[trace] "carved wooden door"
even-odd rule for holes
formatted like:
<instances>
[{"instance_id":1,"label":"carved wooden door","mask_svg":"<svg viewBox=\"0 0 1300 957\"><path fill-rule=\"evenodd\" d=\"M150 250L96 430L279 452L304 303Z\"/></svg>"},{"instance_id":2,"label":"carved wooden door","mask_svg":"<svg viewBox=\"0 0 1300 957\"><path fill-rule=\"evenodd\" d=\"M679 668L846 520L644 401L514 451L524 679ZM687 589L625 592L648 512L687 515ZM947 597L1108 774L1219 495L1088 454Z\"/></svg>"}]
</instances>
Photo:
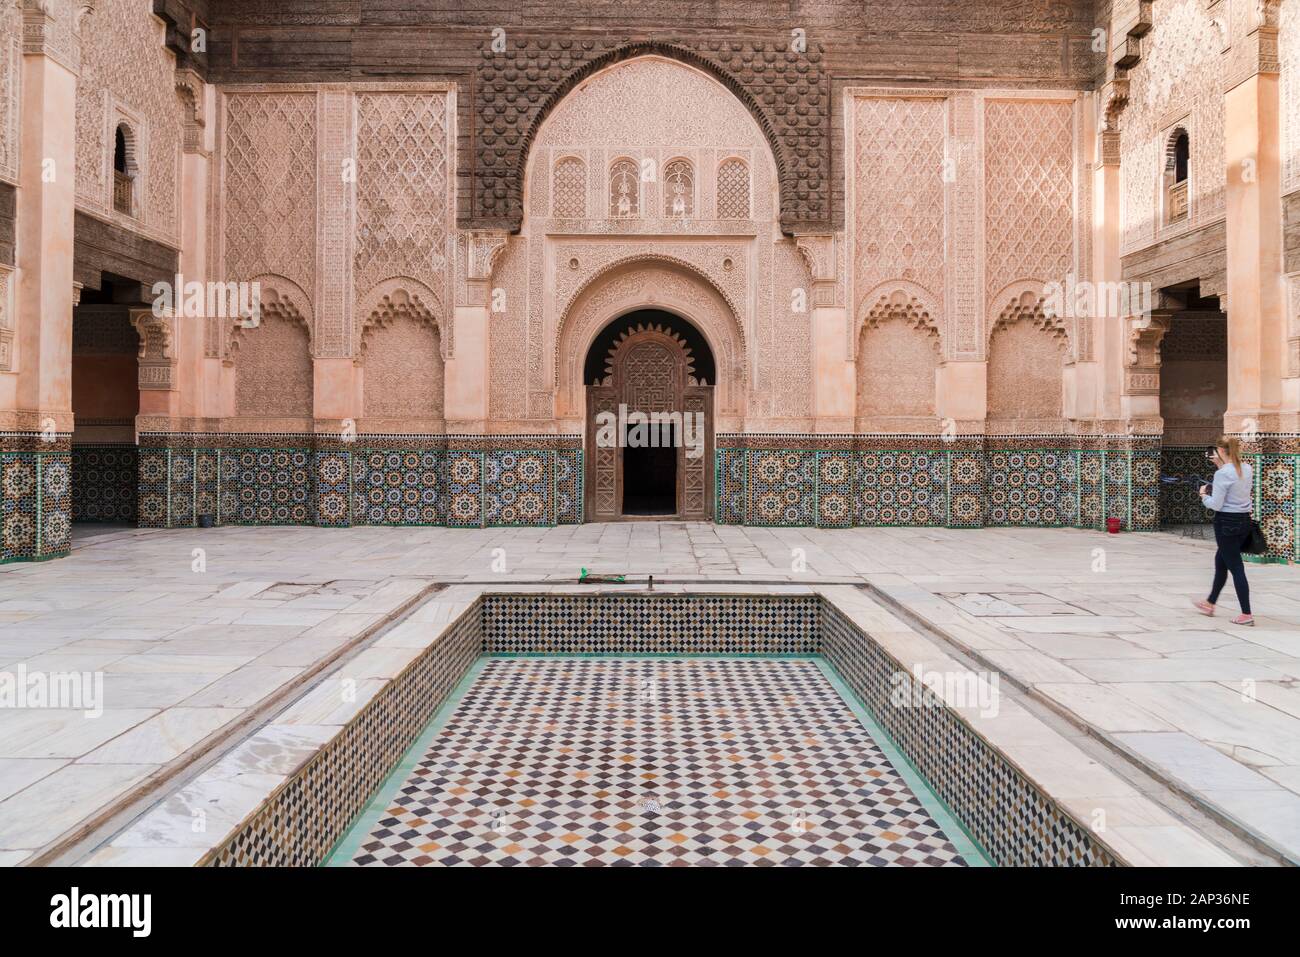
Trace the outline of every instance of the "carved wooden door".
<instances>
[{"instance_id":1,"label":"carved wooden door","mask_svg":"<svg viewBox=\"0 0 1300 957\"><path fill-rule=\"evenodd\" d=\"M682 338L663 326L642 324L619 337L606 356L606 374L600 384L588 386L587 461L587 516L594 521L614 521L626 517L624 507L625 421L619 418L620 411L648 416L676 413L675 444L675 503L670 517L704 521L711 518L713 461L712 387L695 381L690 348ZM613 415L616 426L601 431L600 413Z\"/></svg>"}]
</instances>

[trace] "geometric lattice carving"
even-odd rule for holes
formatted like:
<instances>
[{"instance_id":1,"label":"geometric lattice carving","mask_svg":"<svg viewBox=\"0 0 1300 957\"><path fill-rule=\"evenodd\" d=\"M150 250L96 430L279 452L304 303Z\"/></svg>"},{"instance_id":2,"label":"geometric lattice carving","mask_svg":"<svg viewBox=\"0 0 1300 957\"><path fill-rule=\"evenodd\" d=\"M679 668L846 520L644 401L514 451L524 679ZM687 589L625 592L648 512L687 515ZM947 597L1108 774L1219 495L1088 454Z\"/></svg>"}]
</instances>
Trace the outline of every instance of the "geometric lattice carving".
<instances>
[{"instance_id":1,"label":"geometric lattice carving","mask_svg":"<svg viewBox=\"0 0 1300 957\"><path fill-rule=\"evenodd\" d=\"M1200 0L1164 0L1153 6L1154 28L1141 41L1141 59L1129 72L1129 101L1120 118L1121 165L1124 196L1122 252L1134 251L1158 239L1162 228L1195 228L1223 216L1226 179L1224 140L1224 44L1229 14L1238 15L1254 4L1221 4L1213 12ZM1187 196L1188 216L1168 225L1162 211L1165 139L1171 120L1178 120L1190 131L1190 168L1196 171Z\"/></svg>"},{"instance_id":2,"label":"geometric lattice carving","mask_svg":"<svg viewBox=\"0 0 1300 957\"><path fill-rule=\"evenodd\" d=\"M563 158L556 163L553 180L553 200L552 215L558 218L581 218L585 217L586 195L586 164L578 157L569 156Z\"/></svg>"},{"instance_id":3,"label":"geometric lattice carving","mask_svg":"<svg viewBox=\"0 0 1300 957\"><path fill-rule=\"evenodd\" d=\"M915 283L932 295L943 295L945 217L944 188L945 109L943 100L928 97L855 97L853 177L856 302L883 283L898 279Z\"/></svg>"},{"instance_id":4,"label":"geometric lattice carving","mask_svg":"<svg viewBox=\"0 0 1300 957\"><path fill-rule=\"evenodd\" d=\"M224 143L224 224L225 278L244 282L261 273L274 273L287 277L303 290L315 289L317 132L317 96L313 93L250 93L234 92L225 94L226 118Z\"/></svg>"},{"instance_id":5,"label":"geometric lattice carving","mask_svg":"<svg viewBox=\"0 0 1300 957\"><path fill-rule=\"evenodd\" d=\"M629 340L647 338L646 333L653 333L652 341L660 337L671 341L680 353L685 384L700 385L694 378L694 359L692 351L684 338L669 328L657 323L640 323L623 331L611 345L605 359L605 378L601 384L613 385L616 366L621 357L625 363L625 383L629 391L624 393L624 399L631 409L643 411L669 411L675 407L670 404L655 404L658 386L650 387L650 382L671 384L675 379L676 361L659 341L637 343L629 348ZM661 365L659 351L668 357L667 364L673 368L660 377ZM642 353L648 348L658 351Z\"/></svg>"},{"instance_id":6,"label":"geometric lattice carving","mask_svg":"<svg viewBox=\"0 0 1300 957\"><path fill-rule=\"evenodd\" d=\"M717 200L718 218L723 219L748 219L750 215L750 193L749 170L747 164L739 158L729 158L720 165L717 175Z\"/></svg>"},{"instance_id":7,"label":"geometric lattice carving","mask_svg":"<svg viewBox=\"0 0 1300 957\"><path fill-rule=\"evenodd\" d=\"M443 93L359 93L356 99L357 119L357 198L354 285L362 295L382 279L395 275L413 276L435 289L441 288L446 261L446 240L448 221L447 95Z\"/></svg>"},{"instance_id":8,"label":"geometric lattice carving","mask_svg":"<svg viewBox=\"0 0 1300 957\"><path fill-rule=\"evenodd\" d=\"M989 100L985 109L986 253L986 288L989 298L1017 279L1064 282L1072 269L1074 245L1074 185L1073 103L1038 100Z\"/></svg>"}]
</instances>

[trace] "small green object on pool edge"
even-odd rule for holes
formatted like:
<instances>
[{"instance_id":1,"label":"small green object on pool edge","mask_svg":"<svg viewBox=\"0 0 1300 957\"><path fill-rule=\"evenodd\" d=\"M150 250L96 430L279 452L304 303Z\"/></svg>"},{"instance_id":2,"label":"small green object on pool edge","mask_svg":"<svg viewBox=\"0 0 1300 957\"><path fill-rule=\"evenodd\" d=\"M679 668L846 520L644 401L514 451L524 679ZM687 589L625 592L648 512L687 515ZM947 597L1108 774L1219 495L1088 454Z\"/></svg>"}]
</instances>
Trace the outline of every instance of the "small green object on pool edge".
<instances>
[{"instance_id":1,"label":"small green object on pool edge","mask_svg":"<svg viewBox=\"0 0 1300 957\"><path fill-rule=\"evenodd\" d=\"M580 570L579 582L596 582L625 583L626 579L625 575L593 575L583 566Z\"/></svg>"}]
</instances>

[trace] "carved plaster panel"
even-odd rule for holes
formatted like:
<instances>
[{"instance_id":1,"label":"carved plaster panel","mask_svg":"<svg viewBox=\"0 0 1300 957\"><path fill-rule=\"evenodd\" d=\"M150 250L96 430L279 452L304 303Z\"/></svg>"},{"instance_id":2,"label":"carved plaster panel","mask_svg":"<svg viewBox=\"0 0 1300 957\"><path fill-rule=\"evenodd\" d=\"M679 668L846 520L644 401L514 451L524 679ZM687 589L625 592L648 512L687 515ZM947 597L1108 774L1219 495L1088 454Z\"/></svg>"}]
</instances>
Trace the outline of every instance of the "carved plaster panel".
<instances>
[{"instance_id":1,"label":"carved plaster panel","mask_svg":"<svg viewBox=\"0 0 1300 957\"><path fill-rule=\"evenodd\" d=\"M1210 9L1200 0L1163 0L1153 6L1153 29L1143 39L1142 59L1128 72L1130 88L1128 102L1120 117L1123 223L1122 251L1125 255L1157 242L1221 219L1225 210L1226 165L1224 145L1223 64L1223 31L1218 22L1233 9L1250 5L1243 2L1222 2ZM1162 223L1165 136L1173 122L1181 122L1188 130L1190 141L1189 213L1182 221L1166 226Z\"/></svg>"},{"instance_id":2,"label":"carved plaster panel","mask_svg":"<svg viewBox=\"0 0 1300 957\"><path fill-rule=\"evenodd\" d=\"M152 14L150 6L131 0L97 0L81 34L81 62L76 111L77 204L81 209L172 246L179 245L179 161L184 142L184 110L176 95L175 57L165 48L165 25ZM125 120L133 134L134 163L138 171L134 216L116 214L113 205L113 161L115 130Z\"/></svg>"}]
</instances>

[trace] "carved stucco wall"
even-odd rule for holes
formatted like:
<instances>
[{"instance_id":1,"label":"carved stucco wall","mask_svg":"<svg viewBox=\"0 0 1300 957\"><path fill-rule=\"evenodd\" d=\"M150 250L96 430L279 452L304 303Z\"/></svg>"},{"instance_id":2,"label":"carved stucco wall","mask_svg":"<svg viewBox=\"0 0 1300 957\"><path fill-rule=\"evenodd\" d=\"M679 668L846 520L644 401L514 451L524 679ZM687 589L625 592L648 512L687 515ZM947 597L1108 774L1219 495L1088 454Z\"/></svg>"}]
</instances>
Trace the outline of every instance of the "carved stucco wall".
<instances>
[{"instance_id":1,"label":"carved stucco wall","mask_svg":"<svg viewBox=\"0 0 1300 957\"><path fill-rule=\"evenodd\" d=\"M925 381L933 401L934 377L928 349L947 360L989 358L989 334L1008 307L1021 308L1021 296L1032 291L1031 305L1039 300L1047 283L1089 278L1091 176L1085 165L1082 137L1083 101L1074 94L850 88L845 91L849 180L848 233L854 243L851 253L852 314L850 352L858 361L858 381L869 391L858 398L859 422L886 414L873 390L891 368L889 360L861 351L896 349ZM1047 360L1059 394L1064 361L1091 356L1091 327L1071 322L1048 333L1034 355ZM990 391L1008 370L1001 360L989 364ZM904 405L922 408L915 395ZM893 316L904 317L897 328L890 323Z\"/></svg>"},{"instance_id":2,"label":"carved stucco wall","mask_svg":"<svg viewBox=\"0 0 1300 957\"><path fill-rule=\"evenodd\" d=\"M179 244L179 168L183 138L182 108L176 92L175 57L165 49L165 24L151 13L150 4L132 0L97 0L83 21L81 32L81 71L78 81L76 115L77 204L81 209L174 246ZM135 159L139 166L135 216L118 215L113 208L113 167L114 133L120 121L127 121L135 136Z\"/></svg>"},{"instance_id":3,"label":"carved stucco wall","mask_svg":"<svg viewBox=\"0 0 1300 957\"><path fill-rule=\"evenodd\" d=\"M999 324L992 335L989 349L988 418L990 429L995 432L1060 432L1063 396L1060 369L1065 355L1064 337L1055 335L1028 317Z\"/></svg>"},{"instance_id":4,"label":"carved stucco wall","mask_svg":"<svg viewBox=\"0 0 1300 957\"><path fill-rule=\"evenodd\" d=\"M760 131L767 156L779 155L786 227L829 228L831 222L830 181L827 159L830 118L830 75L824 66L821 44L812 40L805 52L795 52L786 39L751 39L743 41L700 39L679 43L621 41L614 37L514 38L502 52L492 52L488 38L476 67L476 168L467 224L515 228L524 211L519 194L519 170L532 165L539 131L553 125L554 111L571 107L573 88L588 85L591 74L648 54L668 54L701 76L706 75L748 114L751 127ZM688 126L707 126L712 117L682 109L647 110L643 100L633 115L653 123L656 112ZM665 106L675 103L675 91L669 90Z\"/></svg>"},{"instance_id":5,"label":"carved stucco wall","mask_svg":"<svg viewBox=\"0 0 1300 957\"><path fill-rule=\"evenodd\" d=\"M450 355L453 341L451 283L452 271L451 196L454 95L447 84L333 84L278 87L232 87L221 92L214 206L211 273L228 281L259 281L302 317L310 334L311 355L331 358L352 357L367 367L366 382L392 382L391 371L372 368L392 357L388 348L363 349L363 332L375 325L400 330L406 318L428 326L438 345L438 366L405 366L419 417L430 418L429 390L441 391L443 354ZM226 356L238 366L242 349L231 352L231 326L214 323L209 326L208 354Z\"/></svg>"},{"instance_id":6,"label":"carved stucco wall","mask_svg":"<svg viewBox=\"0 0 1300 957\"><path fill-rule=\"evenodd\" d=\"M1153 5L1153 27L1141 41L1141 59L1129 72L1129 100L1120 117L1121 172L1123 187L1122 252L1126 254L1222 219L1225 211L1224 109L1223 105L1225 40L1232 32L1227 20L1231 6L1245 7L1243 0L1233 4L1225 0L1209 9L1202 0L1163 0ZM1184 220L1165 226L1162 221L1162 196L1166 140L1177 126L1184 126L1190 135L1189 214Z\"/></svg>"},{"instance_id":7,"label":"carved stucco wall","mask_svg":"<svg viewBox=\"0 0 1300 957\"><path fill-rule=\"evenodd\" d=\"M0 2L0 180L16 183L18 171L18 132L20 80L22 61L22 14L19 7L11 2Z\"/></svg>"},{"instance_id":8,"label":"carved stucco wall","mask_svg":"<svg viewBox=\"0 0 1300 957\"><path fill-rule=\"evenodd\" d=\"M368 419L408 419L441 420L444 406L444 369L437 327L430 321L418 318L408 310L368 326L363 334L364 380L363 414Z\"/></svg>"},{"instance_id":9,"label":"carved stucco wall","mask_svg":"<svg viewBox=\"0 0 1300 957\"><path fill-rule=\"evenodd\" d=\"M238 330L235 340L236 363L236 416L298 420L310 418L313 410L313 372L310 351L310 335L301 317L268 310L256 327ZM286 431L304 427L303 421L288 421Z\"/></svg>"},{"instance_id":10,"label":"carved stucco wall","mask_svg":"<svg viewBox=\"0 0 1300 957\"><path fill-rule=\"evenodd\" d=\"M618 63L586 80L553 110L535 138L527 167L527 216L520 237L512 239L492 279L510 305L491 319L491 414L496 419L551 418L565 362L570 362L568 326L588 320L574 305L596 280L636 262L682 294L691 285L699 315L713 318L717 299L736 330L736 353L718 357L729 409L786 420L797 429L811 407L810 276L793 242L779 237L776 165L767 138L743 102L711 75L672 59L648 56ZM719 219L717 171L737 159L747 166L750 198L745 219ZM610 216L610 169L621 158L650 173L639 182L636 216ZM661 171L678 159L690 162L695 186L689 216L672 215ZM571 160L581 160L586 182L575 187ZM560 415L572 414L575 396L561 395ZM800 314L791 290L800 287L808 298ZM556 166L564 199L555 216ZM654 283L643 282L641 296L655 296Z\"/></svg>"},{"instance_id":11,"label":"carved stucco wall","mask_svg":"<svg viewBox=\"0 0 1300 957\"><path fill-rule=\"evenodd\" d=\"M941 359L939 337L934 318L918 298L895 292L878 300L868 311L859 336L856 367L856 428L860 431L925 431L932 427L936 401L936 375Z\"/></svg>"},{"instance_id":12,"label":"carved stucco wall","mask_svg":"<svg viewBox=\"0 0 1300 957\"><path fill-rule=\"evenodd\" d=\"M1281 69L1280 74L1281 117L1283 180L1282 186L1284 194L1300 189L1300 1L1286 0L1281 6L1278 17L1278 44Z\"/></svg>"}]
</instances>

